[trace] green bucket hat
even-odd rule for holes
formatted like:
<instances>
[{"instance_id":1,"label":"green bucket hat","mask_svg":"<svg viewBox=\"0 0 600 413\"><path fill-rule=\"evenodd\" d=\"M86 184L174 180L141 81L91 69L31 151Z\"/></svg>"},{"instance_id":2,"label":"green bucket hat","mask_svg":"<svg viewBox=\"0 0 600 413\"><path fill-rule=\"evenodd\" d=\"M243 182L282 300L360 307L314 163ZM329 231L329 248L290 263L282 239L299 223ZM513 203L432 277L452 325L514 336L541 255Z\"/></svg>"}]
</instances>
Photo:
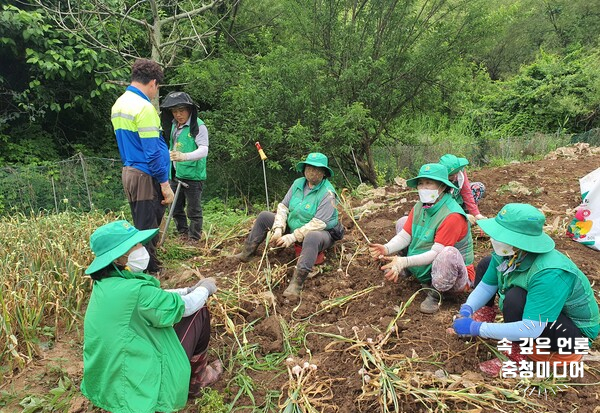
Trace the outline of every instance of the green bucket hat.
<instances>
[{"instance_id":1,"label":"green bucket hat","mask_svg":"<svg viewBox=\"0 0 600 413\"><path fill-rule=\"evenodd\" d=\"M324 168L328 171L328 177L333 177L334 175L333 170L328 167L328 160L327 156L321 153L316 152L308 154L305 160L298 163L296 167L297 172L303 172L305 165L309 165L317 167Z\"/></svg>"},{"instance_id":2,"label":"green bucket hat","mask_svg":"<svg viewBox=\"0 0 600 413\"><path fill-rule=\"evenodd\" d=\"M425 178L441 182L450 187L454 189L458 189L453 183L448 180L448 171L446 167L438 163L432 163L421 166L418 176L407 180L405 184L409 187L416 188L418 183L418 179Z\"/></svg>"},{"instance_id":3,"label":"green bucket hat","mask_svg":"<svg viewBox=\"0 0 600 413\"><path fill-rule=\"evenodd\" d=\"M124 255L134 246L138 243L145 244L158 233L158 228L140 231L128 222L124 220L121 220L103 225L94 231L90 238L90 246L95 258L88 268L86 269L85 274L91 274L107 266L116 259Z\"/></svg>"},{"instance_id":4,"label":"green bucket hat","mask_svg":"<svg viewBox=\"0 0 600 413\"><path fill-rule=\"evenodd\" d=\"M470 163L466 158L460 158L452 154L446 154L440 157L439 163L445 166L448 170L448 175L452 175L457 173Z\"/></svg>"},{"instance_id":5,"label":"green bucket hat","mask_svg":"<svg viewBox=\"0 0 600 413\"><path fill-rule=\"evenodd\" d=\"M536 208L528 204L511 203L504 206L494 218L478 220L477 223L485 233L495 240L508 244L524 251L536 253L545 253L554 249L556 243L543 230L546 219L544 214Z\"/></svg>"}]
</instances>

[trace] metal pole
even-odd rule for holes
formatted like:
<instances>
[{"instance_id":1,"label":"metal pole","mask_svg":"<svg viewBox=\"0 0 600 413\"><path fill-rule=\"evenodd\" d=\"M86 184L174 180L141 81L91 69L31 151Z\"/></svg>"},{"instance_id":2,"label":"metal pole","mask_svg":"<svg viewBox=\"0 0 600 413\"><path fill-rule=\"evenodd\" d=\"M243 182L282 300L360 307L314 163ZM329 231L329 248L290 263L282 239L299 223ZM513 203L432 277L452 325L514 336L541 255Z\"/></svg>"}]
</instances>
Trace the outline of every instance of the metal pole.
<instances>
[{"instance_id":1,"label":"metal pole","mask_svg":"<svg viewBox=\"0 0 600 413\"><path fill-rule=\"evenodd\" d=\"M255 144L261 158L263 171L266 200L267 210L270 210L269 201L268 190L266 172L265 159L266 161L267 157L262 148L258 140Z\"/></svg>"},{"instance_id":2,"label":"metal pole","mask_svg":"<svg viewBox=\"0 0 600 413\"><path fill-rule=\"evenodd\" d=\"M158 245L162 245L166 237L166 235L168 231L169 225L173 215L174 211L174 206L178 198L180 191L181 186L183 186L188 189L189 185L176 179L177 183L177 187L174 196L173 202L172 202L169 210L169 214L165 225L164 231L162 234L160 241Z\"/></svg>"},{"instance_id":3,"label":"metal pole","mask_svg":"<svg viewBox=\"0 0 600 413\"><path fill-rule=\"evenodd\" d=\"M82 165L82 167L87 193L90 209L90 211L93 210L92 200L88 183L87 176L83 154L79 151L79 155Z\"/></svg>"},{"instance_id":4,"label":"metal pole","mask_svg":"<svg viewBox=\"0 0 600 413\"><path fill-rule=\"evenodd\" d=\"M353 149L351 147L351 150L355 165L357 172L357 174L359 178L361 184L363 183L360 172L356 159Z\"/></svg>"},{"instance_id":5,"label":"metal pole","mask_svg":"<svg viewBox=\"0 0 600 413\"><path fill-rule=\"evenodd\" d=\"M56 198L56 193L55 184L53 176L51 176L51 180L53 192L54 200L56 211L56 213L59 213L57 197Z\"/></svg>"},{"instance_id":6,"label":"metal pole","mask_svg":"<svg viewBox=\"0 0 600 413\"><path fill-rule=\"evenodd\" d=\"M350 187L350 188L354 189L353 185L351 183L344 172L343 169L335 156L332 155L333 158L338 166L339 169L346 180Z\"/></svg>"}]
</instances>

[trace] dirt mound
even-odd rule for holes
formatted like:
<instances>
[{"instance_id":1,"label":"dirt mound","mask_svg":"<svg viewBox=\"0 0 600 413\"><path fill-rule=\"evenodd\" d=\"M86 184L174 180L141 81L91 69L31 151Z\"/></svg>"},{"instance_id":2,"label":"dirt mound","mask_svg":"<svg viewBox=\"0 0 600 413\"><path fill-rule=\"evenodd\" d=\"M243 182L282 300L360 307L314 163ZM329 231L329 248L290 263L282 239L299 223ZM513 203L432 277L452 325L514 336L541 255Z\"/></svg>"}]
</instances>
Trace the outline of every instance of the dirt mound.
<instances>
[{"instance_id":1,"label":"dirt mound","mask_svg":"<svg viewBox=\"0 0 600 413\"><path fill-rule=\"evenodd\" d=\"M364 237L346 212L342 218L349 229L343 241L329 251L321 274L307 281L301 303L296 307L287 302L282 295L292 270L293 255L269 253L268 261L274 272L281 271L273 289L275 303L270 311L276 311L278 318L268 317L258 320L246 317L246 322L256 322L254 332L247 338L265 350L280 348L281 336L275 333L277 321L285 320L290 330L296 327L306 329L300 356L318 365L323 378L330 378L334 404L344 413L383 411L376 398L364 395L372 388L365 384L359 373L364 366L357 352L352 350L351 342L379 343L390 324L394 322L402 305L414 299L417 304L424 296L414 279L401 279L396 285L384 281L379 264L368 257ZM572 258L595 284L600 280L600 262L592 258L595 252L565 237L566 225L572 218L572 211L581 201L578 180L600 164L600 155L590 150L579 150L574 156L551 158L538 161L517 163L469 172L470 180L485 182L487 195L480 205L481 213L490 217L495 215L504 204L514 202L530 203L547 213L547 230L557 243L557 248ZM404 377L415 395L423 388L443 389L439 376L448 380L453 377L454 387L463 389L473 376L479 391L496 386L513 390L519 383L480 377L477 363L493 358L490 349L480 341L463 341L445 332L465 295L447 299L438 313L432 316L421 314L417 305L408 305L397 322L393 337L382 345L399 360L420 360ZM351 200L352 212L364 234L373 242L384 242L393 237L395 220L408 213L416 200L416 194L408 194L400 184L370 192L367 198ZM596 406L597 388L591 386L563 392L546 399L532 396L531 401L546 407L519 406L518 410L572 411L593 412ZM417 396L403 395L399 398L400 411L425 411ZM495 411L491 404L472 404L449 398L444 402L450 410L478 407L483 411ZM491 247L485 238L475 241L477 260L490 253ZM286 376L276 379L270 378L263 386L269 389L280 388L288 381ZM249 273L259 275L261 270L255 261L243 269ZM591 370L580 382L590 383L599 380ZM229 345L227 338L215 345ZM598 362L588 362L591 367L599 368ZM343 306L338 303L353 295ZM252 284L260 289L261 285L258 280ZM332 337L345 337L348 343ZM230 376L220 384L225 385Z\"/></svg>"},{"instance_id":2,"label":"dirt mound","mask_svg":"<svg viewBox=\"0 0 600 413\"><path fill-rule=\"evenodd\" d=\"M290 382L284 362L293 349L300 349L294 358L316 364L324 411L345 412L383 412L382 395L393 396L382 391L384 374L396 381L395 401L399 411L497 411L501 408L511 411L564 411L597 412L599 386L578 386L545 398L535 396L518 399L513 393L519 381L481 377L477 364L491 358L496 343L479 340L466 341L447 334L446 330L465 295L447 298L436 315L423 315L417 309L424 295L415 279L403 278L395 284L384 281L379 263L369 258L364 235L373 242L383 243L394 236L394 222L409 211L418 197L399 184L377 190L365 198L346 200L353 210L345 209L341 216L348 230L344 239L328 252L318 275L307 280L301 302L294 306L282 296L293 270L295 258L291 250L269 252L247 264L239 265L223 258L241 246L243 238L227 241L217 250L203 251L192 262L203 276L212 275L219 279L220 295L210 303L213 316L213 336L211 347L222 359L226 370L216 389L223 391L228 402L235 400L236 412L271 411L277 404L273 391L287 388ZM564 235L574 209L580 202L578 179L600 165L600 154L587 148L568 156L553 156L539 161L515 163L500 167L469 171L470 180L484 182L488 192L480 205L481 213L492 218L505 203L523 202L532 204L546 213L549 233L556 242L558 249L569 256L589 277L597 291L600 280L600 261L592 250L570 240ZM599 361L590 361L584 378L575 380L580 384L598 382ZM491 251L490 243L484 237L475 240L476 262ZM167 287L183 278L178 269L168 273ZM188 411L198 411L190 404ZM377 374L378 380L367 379Z\"/></svg>"}]
</instances>

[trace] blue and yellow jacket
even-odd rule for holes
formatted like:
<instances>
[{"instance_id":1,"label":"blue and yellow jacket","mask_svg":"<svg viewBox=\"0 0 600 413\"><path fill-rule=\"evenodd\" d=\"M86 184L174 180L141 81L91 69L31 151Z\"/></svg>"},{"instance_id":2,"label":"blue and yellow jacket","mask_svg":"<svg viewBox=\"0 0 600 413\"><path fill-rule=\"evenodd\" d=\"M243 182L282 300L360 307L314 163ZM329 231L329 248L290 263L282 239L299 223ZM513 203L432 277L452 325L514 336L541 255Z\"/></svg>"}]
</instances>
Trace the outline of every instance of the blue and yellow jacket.
<instances>
[{"instance_id":1,"label":"blue and yellow jacket","mask_svg":"<svg viewBox=\"0 0 600 413\"><path fill-rule=\"evenodd\" d=\"M121 158L124 166L131 166L157 179L159 183L167 182L168 178L170 161L168 148L160 133L160 120L157 112L146 95L135 87L130 85L126 89L125 93L118 98L112 108L111 117Z\"/></svg>"}]
</instances>

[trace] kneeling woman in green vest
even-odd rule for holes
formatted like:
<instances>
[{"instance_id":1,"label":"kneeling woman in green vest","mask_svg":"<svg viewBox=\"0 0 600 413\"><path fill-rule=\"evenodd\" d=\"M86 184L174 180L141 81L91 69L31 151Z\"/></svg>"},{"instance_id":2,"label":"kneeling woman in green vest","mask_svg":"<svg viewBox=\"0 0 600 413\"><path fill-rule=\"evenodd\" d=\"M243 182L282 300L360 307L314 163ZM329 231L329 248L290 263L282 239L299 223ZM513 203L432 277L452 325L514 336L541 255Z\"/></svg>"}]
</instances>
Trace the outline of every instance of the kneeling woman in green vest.
<instances>
[{"instance_id":1,"label":"kneeling woman in green vest","mask_svg":"<svg viewBox=\"0 0 600 413\"><path fill-rule=\"evenodd\" d=\"M544 338L544 345L549 351L528 350L529 357L534 361L547 361L568 362L577 361L582 357L574 349L575 342L584 343L587 351L587 341L597 338L600 328L599 308L588 279L569 258L554 249L555 243L544 231L545 215L530 204L506 204L494 218L476 221L482 230L491 237L493 252L491 256L483 259L477 266L477 285L459 311L459 318L454 321L454 330L461 336L478 336L499 340L505 339L513 342L507 357L513 362L519 362L527 358L520 350L519 341ZM495 312L484 322L475 319L474 312L492 305L497 292L499 296L499 308L503 311L504 323L494 323ZM499 359L493 359L479 365L483 371L492 375L497 375L503 365Z\"/></svg>"},{"instance_id":2,"label":"kneeling woman in green vest","mask_svg":"<svg viewBox=\"0 0 600 413\"><path fill-rule=\"evenodd\" d=\"M242 251L233 257L243 262L249 261L255 254L258 247L264 240L270 229L274 230L270 242L279 247L288 247L295 244L302 247L298 262L291 281L283 295L290 300L295 300L299 298L304 282L323 251L332 246L335 241L343 237L344 230L342 225L338 222L337 195L335 190L328 178L333 177L333 172L328 166L328 158L322 153L310 153L305 160L297 164L296 171L301 172L304 176L295 180L282 201L278 205L276 214L268 211L264 211L260 213L245 243Z\"/></svg>"},{"instance_id":3,"label":"kneeling woman in green vest","mask_svg":"<svg viewBox=\"0 0 600 413\"><path fill-rule=\"evenodd\" d=\"M432 287L420 307L421 312L429 314L437 312L441 303L441 293L452 292L463 292L471 287L475 276L473 265L473 247L469 223L464 211L453 198L450 191L457 188L448 180L448 172L446 167L437 163L422 165L417 177L408 180L407 185L418 190L420 200L415 205L403 223L400 232L386 244L370 244L371 257L391 261L381 268L386 271L384 275L389 281L397 282L399 274L408 272L415 276L421 284ZM390 256L406 249L406 256Z\"/></svg>"},{"instance_id":4,"label":"kneeling woman in green vest","mask_svg":"<svg viewBox=\"0 0 600 413\"><path fill-rule=\"evenodd\" d=\"M197 396L201 388L217 380L222 371L220 360L207 365L207 352L210 336L210 315L205 304L208 297L217 291L214 278L205 278L192 287L169 290L162 290L157 279L144 273L149 261L148 253L143 245L155 236L159 229L139 231L126 221L117 221L99 227L92 235L90 242L95 259L85 272L94 280L92 292L84 320L84 348L83 353L84 369L81 391L95 406L114 413L140 413L169 412L184 408L189 396Z\"/></svg>"}]
</instances>

